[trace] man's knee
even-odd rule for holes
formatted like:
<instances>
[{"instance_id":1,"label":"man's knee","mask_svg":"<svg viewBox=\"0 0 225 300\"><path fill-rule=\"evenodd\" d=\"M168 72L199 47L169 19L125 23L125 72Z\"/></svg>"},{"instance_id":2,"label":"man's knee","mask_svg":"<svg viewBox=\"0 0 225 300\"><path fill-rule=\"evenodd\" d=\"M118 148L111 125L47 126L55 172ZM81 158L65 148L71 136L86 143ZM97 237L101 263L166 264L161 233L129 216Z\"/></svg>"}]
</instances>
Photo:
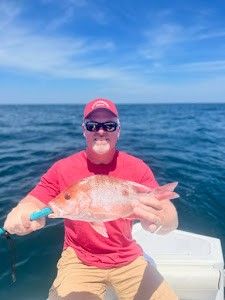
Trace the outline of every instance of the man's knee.
<instances>
[{"instance_id":1,"label":"man's knee","mask_svg":"<svg viewBox=\"0 0 225 300\"><path fill-rule=\"evenodd\" d=\"M149 264L146 268L136 294L134 300L177 300L179 299L173 290L156 268L150 265Z\"/></svg>"},{"instance_id":2,"label":"man's knee","mask_svg":"<svg viewBox=\"0 0 225 300\"><path fill-rule=\"evenodd\" d=\"M151 300L179 300L178 296L177 296L173 290L166 281L163 281L156 291L154 293L150 299Z\"/></svg>"}]
</instances>

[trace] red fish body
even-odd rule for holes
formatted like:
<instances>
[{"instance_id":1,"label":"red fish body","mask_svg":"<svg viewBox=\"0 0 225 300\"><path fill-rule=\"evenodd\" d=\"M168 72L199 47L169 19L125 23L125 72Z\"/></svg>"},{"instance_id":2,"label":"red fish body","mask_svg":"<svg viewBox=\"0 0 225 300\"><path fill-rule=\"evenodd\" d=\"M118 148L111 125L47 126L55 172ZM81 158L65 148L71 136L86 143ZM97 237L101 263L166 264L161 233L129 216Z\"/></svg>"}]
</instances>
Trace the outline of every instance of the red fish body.
<instances>
[{"instance_id":1,"label":"red fish body","mask_svg":"<svg viewBox=\"0 0 225 300\"><path fill-rule=\"evenodd\" d=\"M140 193L144 193L148 194L153 193L162 193L166 191L173 191L177 183L171 183L153 190L143 185L133 182L112 177L104 175L95 175L85 178L71 186L67 189L59 194L56 198L49 202L49 206L53 209L53 214L49 217L56 218L65 218L73 220L80 220L90 222L94 229L104 236L108 236L103 222L115 220L120 218L124 218L128 217L132 214L134 206L138 204L139 200L138 199ZM173 197L177 197L176 192Z\"/></svg>"}]
</instances>

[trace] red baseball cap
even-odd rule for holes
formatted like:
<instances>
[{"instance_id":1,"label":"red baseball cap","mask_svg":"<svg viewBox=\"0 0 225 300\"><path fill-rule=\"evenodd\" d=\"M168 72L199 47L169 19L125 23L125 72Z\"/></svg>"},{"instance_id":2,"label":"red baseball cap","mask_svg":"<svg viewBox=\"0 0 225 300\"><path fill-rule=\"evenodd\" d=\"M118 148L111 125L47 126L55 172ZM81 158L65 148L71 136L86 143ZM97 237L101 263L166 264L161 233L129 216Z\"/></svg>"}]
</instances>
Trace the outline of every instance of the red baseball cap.
<instances>
[{"instance_id":1,"label":"red baseball cap","mask_svg":"<svg viewBox=\"0 0 225 300\"><path fill-rule=\"evenodd\" d=\"M116 105L110 100L101 98L97 98L97 99L92 100L86 104L85 108L84 109L84 119L88 117L87 116L95 110L101 108L102 108L106 109L110 111L117 117L118 117L118 113Z\"/></svg>"}]
</instances>

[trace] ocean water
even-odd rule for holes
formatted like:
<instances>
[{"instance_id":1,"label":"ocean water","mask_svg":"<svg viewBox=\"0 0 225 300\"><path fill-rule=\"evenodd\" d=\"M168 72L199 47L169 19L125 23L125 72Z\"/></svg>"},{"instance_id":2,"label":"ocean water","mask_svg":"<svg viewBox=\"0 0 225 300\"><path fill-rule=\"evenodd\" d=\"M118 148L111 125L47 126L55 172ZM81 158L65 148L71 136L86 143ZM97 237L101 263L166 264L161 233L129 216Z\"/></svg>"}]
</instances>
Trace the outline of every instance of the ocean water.
<instances>
[{"instance_id":1,"label":"ocean water","mask_svg":"<svg viewBox=\"0 0 225 300\"><path fill-rule=\"evenodd\" d=\"M220 238L225 254L225 104L176 104L146 105L119 105L122 129L118 148L141 158L151 167L158 181L162 184L173 181L179 181L177 191L180 195L179 199L173 200L179 215L179 229ZM78 105L44 105L40 106L6 105L0 107L0 226L2 226L7 214L17 203L22 197L26 195L38 181L41 175L57 160L85 148L85 143L81 132L82 106ZM10 258L6 238L0 238L0 300L39 300L47 298L48 290L56 274L56 263L60 255L63 241L63 229L62 222L58 220L49 220L46 227L39 231L23 237L14 237L16 245L16 259L17 279L16 283L11 284Z\"/></svg>"}]
</instances>

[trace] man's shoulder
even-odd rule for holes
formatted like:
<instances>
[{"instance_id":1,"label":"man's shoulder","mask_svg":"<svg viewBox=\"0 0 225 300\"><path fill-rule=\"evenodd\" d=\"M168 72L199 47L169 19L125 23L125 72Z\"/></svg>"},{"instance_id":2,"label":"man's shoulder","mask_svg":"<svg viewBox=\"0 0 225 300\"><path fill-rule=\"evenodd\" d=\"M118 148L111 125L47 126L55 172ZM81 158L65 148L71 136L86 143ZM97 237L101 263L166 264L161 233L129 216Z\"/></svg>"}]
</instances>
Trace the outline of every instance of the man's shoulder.
<instances>
[{"instance_id":1,"label":"man's shoulder","mask_svg":"<svg viewBox=\"0 0 225 300\"><path fill-rule=\"evenodd\" d=\"M67 157L62 158L57 161L56 161L54 165L57 167L65 166L66 165L70 165L76 163L78 164L79 162L82 163L82 159L84 156L84 152L83 150L78 152L77 152L67 156Z\"/></svg>"},{"instance_id":2,"label":"man's shoulder","mask_svg":"<svg viewBox=\"0 0 225 300\"><path fill-rule=\"evenodd\" d=\"M129 180L144 184L151 186L152 184L152 180L154 180L154 176L152 171L150 167L140 158L122 151L120 154L121 160L122 169L125 170L125 174L127 175L128 179Z\"/></svg>"},{"instance_id":3,"label":"man's shoulder","mask_svg":"<svg viewBox=\"0 0 225 300\"><path fill-rule=\"evenodd\" d=\"M140 158L132 154L130 154L124 151L119 151L120 157L126 162L131 164L135 164L142 165L146 163Z\"/></svg>"}]
</instances>

